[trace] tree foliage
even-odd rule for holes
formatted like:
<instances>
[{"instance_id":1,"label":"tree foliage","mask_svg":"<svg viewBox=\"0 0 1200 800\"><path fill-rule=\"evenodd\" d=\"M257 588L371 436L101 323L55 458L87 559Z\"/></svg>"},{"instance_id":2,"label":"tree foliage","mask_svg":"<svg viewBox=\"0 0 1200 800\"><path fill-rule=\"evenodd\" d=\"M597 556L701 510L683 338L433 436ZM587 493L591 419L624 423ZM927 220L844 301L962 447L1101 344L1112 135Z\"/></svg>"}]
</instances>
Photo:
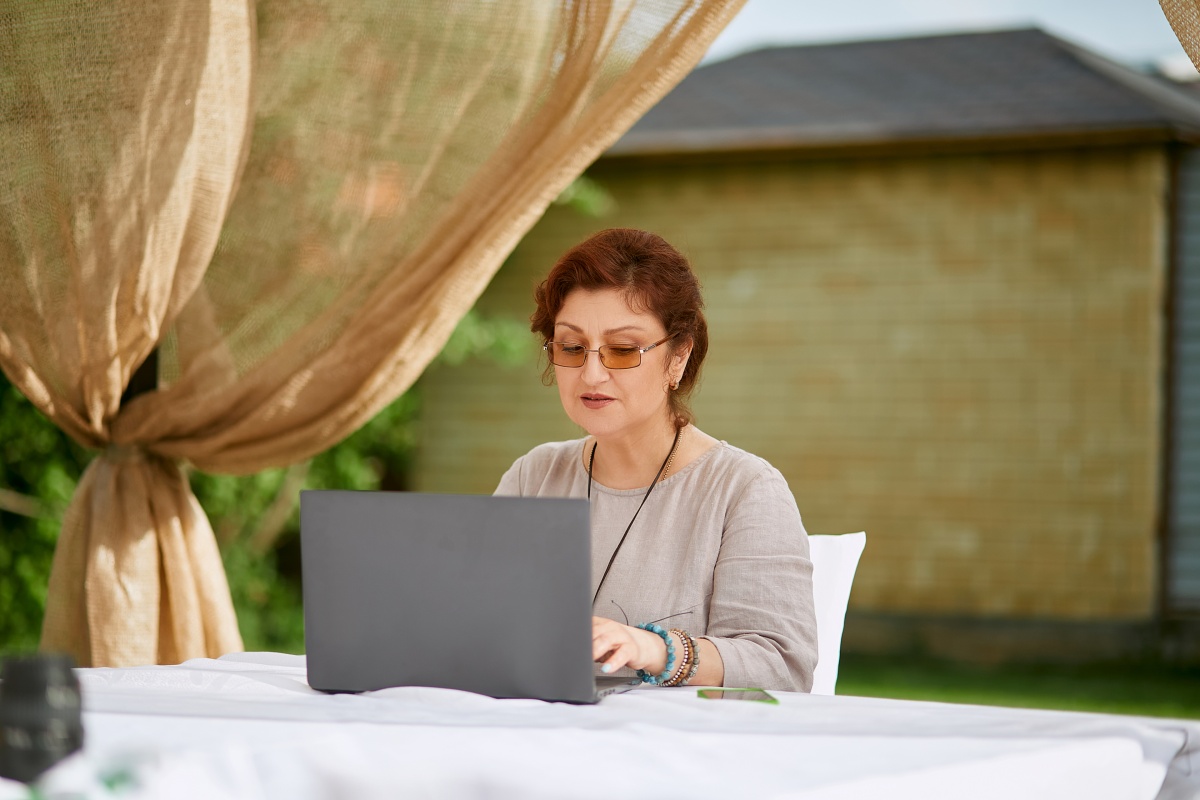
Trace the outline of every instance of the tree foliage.
<instances>
[{"instance_id":1,"label":"tree foliage","mask_svg":"<svg viewBox=\"0 0 1200 800\"><path fill-rule=\"evenodd\" d=\"M62 514L91 455L45 418L0 374L0 650L26 650L35 647L39 637L47 582Z\"/></svg>"}]
</instances>

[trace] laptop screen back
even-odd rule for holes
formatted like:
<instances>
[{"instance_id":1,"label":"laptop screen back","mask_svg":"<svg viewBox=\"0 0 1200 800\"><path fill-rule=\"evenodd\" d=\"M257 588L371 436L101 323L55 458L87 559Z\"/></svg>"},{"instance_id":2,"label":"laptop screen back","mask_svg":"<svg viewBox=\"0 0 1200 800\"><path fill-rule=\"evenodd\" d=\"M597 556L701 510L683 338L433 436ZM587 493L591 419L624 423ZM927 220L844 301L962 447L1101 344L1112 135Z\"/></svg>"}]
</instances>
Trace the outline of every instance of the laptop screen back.
<instances>
[{"instance_id":1,"label":"laptop screen back","mask_svg":"<svg viewBox=\"0 0 1200 800\"><path fill-rule=\"evenodd\" d=\"M309 682L316 690L353 692L408 685L454 688L500 697L522 697L589 702L593 696L588 505L585 500L424 494L391 492L307 491L301 493L303 595Z\"/></svg>"}]
</instances>

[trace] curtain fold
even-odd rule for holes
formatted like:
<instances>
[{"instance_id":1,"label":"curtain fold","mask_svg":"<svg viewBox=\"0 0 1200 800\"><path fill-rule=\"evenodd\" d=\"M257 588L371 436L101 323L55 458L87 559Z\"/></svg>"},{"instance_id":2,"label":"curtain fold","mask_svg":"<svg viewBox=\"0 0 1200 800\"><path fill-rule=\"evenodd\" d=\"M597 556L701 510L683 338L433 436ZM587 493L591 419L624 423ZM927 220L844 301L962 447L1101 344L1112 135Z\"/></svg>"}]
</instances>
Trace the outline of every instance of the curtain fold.
<instances>
[{"instance_id":1,"label":"curtain fold","mask_svg":"<svg viewBox=\"0 0 1200 800\"><path fill-rule=\"evenodd\" d=\"M187 486L180 461L209 471L243 474L302 460L340 441L407 388L439 350L510 250L564 187L691 69L744 0L584 0L398 4L390 0L281 2L213 0L172 9L126 1L105 4L46 2L0 21L0 366L37 406L77 440L103 451L86 471L64 521L50 582L42 647L69 651L84 665L167 663L241 648L213 532ZM131 374L154 347L158 352L158 389L120 402Z\"/></svg>"}]
</instances>

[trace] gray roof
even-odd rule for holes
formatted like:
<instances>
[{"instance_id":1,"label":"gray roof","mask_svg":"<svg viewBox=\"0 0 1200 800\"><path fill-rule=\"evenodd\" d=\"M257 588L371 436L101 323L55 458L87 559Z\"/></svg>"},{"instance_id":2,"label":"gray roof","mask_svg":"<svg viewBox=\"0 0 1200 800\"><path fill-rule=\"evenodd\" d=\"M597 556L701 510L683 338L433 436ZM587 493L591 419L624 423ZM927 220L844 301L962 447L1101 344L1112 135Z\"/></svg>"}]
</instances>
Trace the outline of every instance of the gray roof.
<instances>
[{"instance_id":1,"label":"gray roof","mask_svg":"<svg viewBox=\"0 0 1200 800\"><path fill-rule=\"evenodd\" d=\"M765 49L697 68L608 151L608 157L785 149L836 148L964 141L1049 140L1200 140L1200 97L1163 78L1144 74L1033 28L1018 30Z\"/></svg>"}]
</instances>

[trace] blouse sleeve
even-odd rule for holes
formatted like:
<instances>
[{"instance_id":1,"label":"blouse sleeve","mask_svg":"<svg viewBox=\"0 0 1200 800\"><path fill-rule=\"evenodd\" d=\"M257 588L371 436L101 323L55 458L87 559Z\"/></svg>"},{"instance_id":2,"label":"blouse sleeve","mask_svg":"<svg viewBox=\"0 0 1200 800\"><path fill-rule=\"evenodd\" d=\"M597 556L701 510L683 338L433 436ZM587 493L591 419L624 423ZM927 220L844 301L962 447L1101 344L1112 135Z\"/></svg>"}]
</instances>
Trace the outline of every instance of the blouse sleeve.
<instances>
[{"instance_id":1,"label":"blouse sleeve","mask_svg":"<svg viewBox=\"0 0 1200 800\"><path fill-rule=\"evenodd\" d=\"M713 643L724 660L725 686L810 691L817 659L817 636L808 540L794 499L782 475L770 466L755 477L727 511L722 541L715 569L708 627L705 637Z\"/></svg>"},{"instance_id":2,"label":"blouse sleeve","mask_svg":"<svg viewBox=\"0 0 1200 800\"><path fill-rule=\"evenodd\" d=\"M493 493L496 496L522 496L521 483L521 478L522 464L525 458L523 455L515 461L503 475L500 480L499 484Z\"/></svg>"}]
</instances>

